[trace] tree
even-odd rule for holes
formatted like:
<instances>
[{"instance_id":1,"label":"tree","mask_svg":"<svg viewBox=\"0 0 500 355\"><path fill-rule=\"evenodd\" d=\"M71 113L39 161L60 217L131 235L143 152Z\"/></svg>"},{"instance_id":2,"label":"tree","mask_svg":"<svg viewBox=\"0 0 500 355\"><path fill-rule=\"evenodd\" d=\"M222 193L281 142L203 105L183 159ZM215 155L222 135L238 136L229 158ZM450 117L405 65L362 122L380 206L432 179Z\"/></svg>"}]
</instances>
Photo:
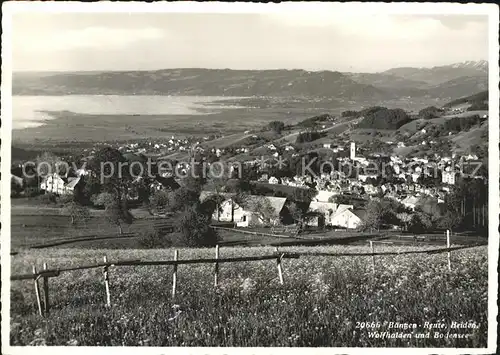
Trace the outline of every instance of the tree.
<instances>
[{"instance_id":1,"label":"tree","mask_svg":"<svg viewBox=\"0 0 500 355\"><path fill-rule=\"evenodd\" d=\"M218 241L218 236L215 230L210 226L211 220L210 216L208 216L200 211L199 207L195 206L186 206L182 211L176 215L174 222L175 228L177 233L176 238L172 239L175 245L192 247L197 246L214 246Z\"/></svg>"},{"instance_id":2,"label":"tree","mask_svg":"<svg viewBox=\"0 0 500 355\"><path fill-rule=\"evenodd\" d=\"M375 229L379 230L383 223L384 223L384 219L387 212L387 210L383 204L380 201L372 200L367 204L366 212L366 216L363 225L365 229L369 229L371 230Z\"/></svg>"},{"instance_id":3,"label":"tree","mask_svg":"<svg viewBox=\"0 0 500 355\"><path fill-rule=\"evenodd\" d=\"M436 118L441 116L443 112L443 109L440 109L434 106L429 106L431 107L427 107L419 111L418 116L423 119L429 119Z\"/></svg>"},{"instance_id":4,"label":"tree","mask_svg":"<svg viewBox=\"0 0 500 355\"><path fill-rule=\"evenodd\" d=\"M96 176L89 174L89 175L82 177L82 184L78 184L75 190L75 200L79 203L83 205L87 205L91 203L95 197L101 193L101 185L98 178Z\"/></svg>"},{"instance_id":5,"label":"tree","mask_svg":"<svg viewBox=\"0 0 500 355\"><path fill-rule=\"evenodd\" d=\"M119 200L115 195L113 200L105 206L105 215L109 222L117 226L119 230L119 234L123 234L122 224L131 224L133 221L133 217L128 208L126 200Z\"/></svg>"},{"instance_id":6,"label":"tree","mask_svg":"<svg viewBox=\"0 0 500 355\"><path fill-rule=\"evenodd\" d=\"M129 169L127 169L127 164L126 160L118 150L110 147L105 147L97 152L89 163L89 169L99 178L99 182L106 191L114 193L120 196L120 199L124 199L128 189L131 178Z\"/></svg>"},{"instance_id":7,"label":"tree","mask_svg":"<svg viewBox=\"0 0 500 355\"><path fill-rule=\"evenodd\" d=\"M200 198L200 192L190 189L186 187L182 187L167 195L169 200L166 208L171 212L182 211L185 207L200 204L199 196Z\"/></svg>"},{"instance_id":8,"label":"tree","mask_svg":"<svg viewBox=\"0 0 500 355\"><path fill-rule=\"evenodd\" d=\"M411 214L404 212L402 212L397 214L398 219L402 222L404 226L404 230L407 230L408 228L408 224L411 220L412 219L412 215L409 215Z\"/></svg>"},{"instance_id":9,"label":"tree","mask_svg":"<svg viewBox=\"0 0 500 355\"><path fill-rule=\"evenodd\" d=\"M288 209L289 212L294 221L298 222L299 225L302 225L303 222L304 212L296 203L293 202L289 204Z\"/></svg>"},{"instance_id":10,"label":"tree","mask_svg":"<svg viewBox=\"0 0 500 355\"><path fill-rule=\"evenodd\" d=\"M351 197L344 195L340 194L338 195L334 195L329 198L328 202L339 204L350 204L351 202Z\"/></svg>"},{"instance_id":11,"label":"tree","mask_svg":"<svg viewBox=\"0 0 500 355\"><path fill-rule=\"evenodd\" d=\"M20 178L13 177L12 179L11 177L11 197L17 197L23 190L24 186L24 181Z\"/></svg>"},{"instance_id":12,"label":"tree","mask_svg":"<svg viewBox=\"0 0 500 355\"><path fill-rule=\"evenodd\" d=\"M397 129L406 123L411 121L409 115L403 110L398 108L396 109L390 109L382 107L372 107L374 108L367 109L364 114L364 119L357 125L361 128L386 129Z\"/></svg>"},{"instance_id":13,"label":"tree","mask_svg":"<svg viewBox=\"0 0 500 355\"><path fill-rule=\"evenodd\" d=\"M449 230L454 230L459 227L462 223L463 217L456 214L450 211L448 211L438 222L439 227L442 228Z\"/></svg>"},{"instance_id":14,"label":"tree","mask_svg":"<svg viewBox=\"0 0 500 355\"><path fill-rule=\"evenodd\" d=\"M37 173L42 177L58 172L58 164L60 167L61 159L55 155L49 152L45 152L38 156L37 156L35 160L37 168Z\"/></svg>"},{"instance_id":15,"label":"tree","mask_svg":"<svg viewBox=\"0 0 500 355\"><path fill-rule=\"evenodd\" d=\"M414 233L420 233L425 232L432 229L433 227L433 222L431 216L421 211L416 211L415 213L411 215L411 217L407 230Z\"/></svg>"},{"instance_id":16,"label":"tree","mask_svg":"<svg viewBox=\"0 0 500 355\"><path fill-rule=\"evenodd\" d=\"M285 127L285 124L281 121L273 121L268 124L268 127L277 134L281 134L281 133Z\"/></svg>"},{"instance_id":17,"label":"tree","mask_svg":"<svg viewBox=\"0 0 500 355\"><path fill-rule=\"evenodd\" d=\"M271 204L268 199L262 196L257 197L259 198L249 200L246 204L251 206L250 209L255 213L256 213L259 218L265 225L274 224L276 216L276 210Z\"/></svg>"},{"instance_id":18,"label":"tree","mask_svg":"<svg viewBox=\"0 0 500 355\"><path fill-rule=\"evenodd\" d=\"M117 226L121 235L123 233L122 224L131 224L133 221L133 217L128 208L127 201L126 199L119 199L117 195L108 192L104 192L94 197L93 200L94 205L99 206L104 206L105 210L105 215L108 221L113 224L117 225Z\"/></svg>"},{"instance_id":19,"label":"tree","mask_svg":"<svg viewBox=\"0 0 500 355\"><path fill-rule=\"evenodd\" d=\"M150 185L152 181L149 177L144 177L134 181L132 185L128 191L128 196L136 196L137 200L141 203L146 205L149 204L149 200L151 193Z\"/></svg>"},{"instance_id":20,"label":"tree","mask_svg":"<svg viewBox=\"0 0 500 355\"><path fill-rule=\"evenodd\" d=\"M169 193L163 190L155 190L151 196L149 198L149 205L151 209L156 210L161 210L166 208L169 204L170 199L169 198Z\"/></svg>"},{"instance_id":21,"label":"tree","mask_svg":"<svg viewBox=\"0 0 500 355\"><path fill-rule=\"evenodd\" d=\"M96 195L93 195L92 200L93 204L96 206L101 206L105 208L107 206L113 203L115 198L114 198L113 194L112 194L108 192L104 192Z\"/></svg>"},{"instance_id":22,"label":"tree","mask_svg":"<svg viewBox=\"0 0 500 355\"><path fill-rule=\"evenodd\" d=\"M308 214L306 210L297 204L293 202L291 203L290 203L288 207L288 211L290 215L293 219L299 226L301 228L305 225L312 216Z\"/></svg>"},{"instance_id":23,"label":"tree","mask_svg":"<svg viewBox=\"0 0 500 355\"><path fill-rule=\"evenodd\" d=\"M67 213L70 217L71 225L75 225L88 222L90 220L91 216L88 208L79 204L73 200L66 203L61 211L63 213Z\"/></svg>"},{"instance_id":24,"label":"tree","mask_svg":"<svg viewBox=\"0 0 500 355\"><path fill-rule=\"evenodd\" d=\"M323 135L322 133L317 131L312 128L310 128L310 129L304 132L300 132L297 137L296 142L296 143L300 143L311 142L322 137Z\"/></svg>"},{"instance_id":25,"label":"tree","mask_svg":"<svg viewBox=\"0 0 500 355\"><path fill-rule=\"evenodd\" d=\"M367 204L366 211L366 217L364 223L364 227L367 229L375 229L379 230L382 225L387 224L394 224L398 222L397 213L401 213L404 212L402 205L397 203L398 202L388 199L384 199L382 200L372 200Z\"/></svg>"},{"instance_id":26,"label":"tree","mask_svg":"<svg viewBox=\"0 0 500 355\"><path fill-rule=\"evenodd\" d=\"M182 187L188 190L195 192L199 194L202 190L204 185L206 182L206 175L200 162L194 162L192 166L188 172L186 176L182 180Z\"/></svg>"},{"instance_id":27,"label":"tree","mask_svg":"<svg viewBox=\"0 0 500 355\"><path fill-rule=\"evenodd\" d=\"M153 248L163 248L170 247L172 244L171 240L167 236L166 234L162 233L156 228L151 225L143 229L138 233L138 238L139 244L143 247L148 249Z\"/></svg>"}]
</instances>

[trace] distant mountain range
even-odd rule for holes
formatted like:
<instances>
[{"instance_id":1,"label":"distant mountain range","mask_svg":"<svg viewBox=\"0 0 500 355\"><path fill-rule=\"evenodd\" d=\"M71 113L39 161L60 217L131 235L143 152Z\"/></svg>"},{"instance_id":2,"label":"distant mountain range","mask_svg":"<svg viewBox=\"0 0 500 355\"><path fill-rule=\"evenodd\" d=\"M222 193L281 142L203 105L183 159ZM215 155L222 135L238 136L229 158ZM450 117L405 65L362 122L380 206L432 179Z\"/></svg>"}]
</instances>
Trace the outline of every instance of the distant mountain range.
<instances>
[{"instance_id":1,"label":"distant mountain range","mask_svg":"<svg viewBox=\"0 0 500 355\"><path fill-rule=\"evenodd\" d=\"M35 73L19 72L13 74L13 95L19 95L113 94L120 95L189 95L212 96L264 96L323 97L354 101L379 101L390 100L406 97L426 97L446 99L454 99L488 89L488 63L484 61L468 61L466 62L430 68L395 68L379 73L343 73L335 71L275 70L243 70L186 68L149 71L72 72L46 73Z\"/></svg>"}]
</instances>

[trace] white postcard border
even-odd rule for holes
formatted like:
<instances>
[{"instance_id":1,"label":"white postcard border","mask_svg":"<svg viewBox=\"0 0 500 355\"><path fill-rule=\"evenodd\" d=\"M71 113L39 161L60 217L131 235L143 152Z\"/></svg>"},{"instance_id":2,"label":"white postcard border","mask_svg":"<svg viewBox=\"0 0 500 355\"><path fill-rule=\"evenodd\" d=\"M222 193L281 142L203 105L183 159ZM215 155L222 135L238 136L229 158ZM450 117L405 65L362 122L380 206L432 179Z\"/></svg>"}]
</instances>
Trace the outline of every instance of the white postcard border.
<instances>
[{"instance_id":1,"label":"white postcard border","mask_svg":"<svg viewBox=\"0 0 500 355\"><path fill-rule=\"evenodd\" d=\"M498 4L420 3L309 3L305 2L273 4L237 3L161 2L152 3L128 2L98 2L94 3L74 2L8 2L2 4L2 62L1 109L2 124L1 129L1 172L4 177L1 183L1 259L4 266L1 271L2 283L1 291L2 301L2 354L62 354L70 351L75 355L91 353L98 354L133 354L139 350L143 353L152 354L165 354L169 353L184 354L224 354L236 352L242 354L268 354L281 353L290 355L307 353L318 354L346 353L353 354L377 353L384 354L399 354L402 350L407 354L427 354L431 353L448 354L480 354L496 352L497 338L497 315L498 265L500 196L499 183L499 96L498 87L499 79L498 52L499 46L498 37L499 21ZM489 273L488 314L488 347L477 349L472 348L460 349L438 348L203 348L87 347L51 347L9 346L10 313L9 305L10 283L10 185L6 177L10 176L12 116L11 79L11 33L12 15L18 12L200 12L227 13L268 13L286 10L301 12L328 8L331 4L336 6L339 11L356 14L438 14L487 15L489 19L489 180L489 230L488 267Z\"/></svg>"}]
</instances>

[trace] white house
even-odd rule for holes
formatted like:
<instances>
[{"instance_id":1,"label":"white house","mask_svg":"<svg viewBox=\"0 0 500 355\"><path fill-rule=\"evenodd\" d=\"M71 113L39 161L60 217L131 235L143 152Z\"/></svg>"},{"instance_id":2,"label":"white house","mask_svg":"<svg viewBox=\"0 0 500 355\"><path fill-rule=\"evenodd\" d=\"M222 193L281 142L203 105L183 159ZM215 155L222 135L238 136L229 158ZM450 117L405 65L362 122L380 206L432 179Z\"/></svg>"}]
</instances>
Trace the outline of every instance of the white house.
<instances>
[{"instance_id":1,"label":"white house","mask_svg":"<svg viewBox=\"0 0 500 355\"><path fill-rule=\"evenodd\" d=\"M46 176L43 180L40 185L40 189L46 192L50 192L59 195L69 194L73 194L75 188L80 181L82 177L71 177L67 178L63 177L56 173Z\"/></svg>"},{"instance_id":2,"label":"white house","mask_svg":"<svg viewBox=\"0 0 500 355\"><path fill-rule=\"evenodd\" d=\"M265 196L249 195L239 204L231 198L236 194L221 194L225 200L214 211L212 219L225 222L234 222L237 227L248 227L252 225L261 226L279 224L286 200L286 198L279 197ZM199 195L202 202L216 193L204 191Z\"/></svg>"},{"instance_id":3,"label":"white house","mask_svg":"<svg viewBox=\"0 0 500 355\"><path fill-rule=\"evenodd\" d=\"M268 181L269 184L279 184L279 179L273 176L271 176Z\"/></svg>"},{"instance_id":4,"label":"white house","mask_svg":"<svg viewBox=\"0 0 500 355\"><path fill-rule=\"evenodd\" d=\"M75 171L75 174L78 176L85 176L89 175L90 172L91 171L84 168L80 168Z\"/></svg>"},{"instance_id":5,"label":"white house","mask_svg":"<svg viewBox=\"0 0 500 355\"><path fill-rule=\"evenodd\" d=\"M319 190L317 194L314 198L313 200L316 202L329 202L329 200L332 196L336 195L336 192L324 190Z\"/></svg>"},{"instance_id":6,"label":"white house","mask_svg":"<svg viewBox=\"0 0 500 355\"><path fill-rule=\"evenodd\" d=\"M379 191L379 189L375 186L371 184L364 184L363 187L365 190L366 194L371 195L376 195Z\"/></svg>"},{"instance_id":7,"label":"white house","mask_svg":"<svg viewBox=\"0 0 500 355\"><path fill-rule=\"evenodd\" d=\"M470 154L466 156L465 159L466 160L478 160L478 156L474 154Z\"/></svg>"},{"instance_id":8,"label":"white house","mask_svg":"<svg viewBox=\"0 0 500 355\"><path fill-rule=\"evenodd\" d=\"M443 171L442 174L442 183L453 185L455 184L455 179L456 175L454 171Z\"/></svg>"},{"instance_id":9,"label":"white house","mask_svg":"<svg viewBox=\"0 0 500 355\"><path fill-rule=\"evenodd\" d=\"M349 229L354 229L360 227L363 222L359 216L354 213L351 209L343 209L338 212L334 214L334 215L331 219L331 226L337 226Z\"/></svg>"},{"instance_id":10,"label":"white house","mask_svg":"<svg viewBox=\"0 0 500 355\"><path fill-rule=\"evenodd\" d=\"M330 226L335 225L334 220L335 216L345 210L354 208L352 205L348 205L338 204L326 202L318 202L314 201L310 203L308 211L309 213L314 212L319 216L314 217L309 220L307 224L311 226L316 226L325 225Z\"/></svg>"},{"instance_id":11,"label":"white house","mask_svg":"<svg viewBox=\"0 0 500 355\"><path fill-rule=\"evenodd\" d=\"M417 197L413 196L409 196L407 197L400 202L406 207L412 210L414 210L417 205L419 200Z\"/></svg>"},{"instance_id":12,"label":"white house","mask_svg":"<svg viewBox=\"0 0 500 355\"><path fill-rule=\"evenodd\" d=\"M263 173L265 174L262 174L260 178L256 181L263 182L268 182L269 178L267 173Z\"/></svg>"}]
</instances>

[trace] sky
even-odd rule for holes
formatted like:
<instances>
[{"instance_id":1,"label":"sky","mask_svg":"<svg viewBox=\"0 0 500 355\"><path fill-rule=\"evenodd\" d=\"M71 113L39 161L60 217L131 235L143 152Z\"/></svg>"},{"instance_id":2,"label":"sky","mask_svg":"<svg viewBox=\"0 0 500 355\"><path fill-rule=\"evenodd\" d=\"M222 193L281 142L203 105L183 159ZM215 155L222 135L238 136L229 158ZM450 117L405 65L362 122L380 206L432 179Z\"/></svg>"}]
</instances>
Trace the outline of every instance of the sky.
<instances>
[{"instance_id":1,"label":"sky","mask_svg":"<svg viewBox=\"0 0 500 355\"><path fill-rule=\"evenodd\" d=\"M340 12L323 10L307 12L239 13L59 13L15 13L12 18L12 65L14 71L55 71L150 70L172 68L286 69L331 70L361 72L377 72L396 67L429 67L473 60L488 59L488 24L486 15L383 15L345 14Z\"/></svg>"}]
</instances>

